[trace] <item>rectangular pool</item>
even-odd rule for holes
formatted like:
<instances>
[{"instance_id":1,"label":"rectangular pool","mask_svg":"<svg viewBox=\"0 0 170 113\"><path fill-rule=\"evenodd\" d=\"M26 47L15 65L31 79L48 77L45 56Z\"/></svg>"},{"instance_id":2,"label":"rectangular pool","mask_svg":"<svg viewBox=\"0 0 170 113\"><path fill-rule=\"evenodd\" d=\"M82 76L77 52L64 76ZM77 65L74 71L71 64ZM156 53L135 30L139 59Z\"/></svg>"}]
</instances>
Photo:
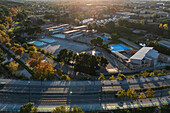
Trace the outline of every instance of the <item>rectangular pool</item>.
<instances>
[{"instance_id":1,"label":"rectangular pool","mask_svg":"<svg viewBox=\"0 0 170 113\"><path fill-rule=\"evenodd\" d=\"M47 43L36 41L30 41L32 42L28 42L34 44L36 46L42 46L46 44L47 44Z\"/></svg>"},{"instance_id":2,"label":"rectangular pool","mask_svg":"<svg viewBox=\"0 0 170 113\"><path fill-rule=\"evenodd\" d=\"M108 45L112 48L109 50L113 51L117 51L121 52L122 51L129 50L131 49L121 44L117 44L115 45Z\"/></svg>"},{"instance_id":3,"label":"rectangular pool","mask_svg":"<svg viewBox=\"0 0 170 113\"><path fill-rule=\"evenodd\" d=\"M65 38L65 34L56 34L51 36L55 37L60 38Z\"/></svg>"},{"instance_id":4,"label":"rectangular pool","mask_svg":"<svg viewBox=\"0 0 170 113\"><path fill-rule=\"evenodd\" d=\"M108 41L108 39L103 37L101 37L104 41Z\"/></svg>"},{"instance_id":5,"label":"rectangular pool","mask_svg":"<svg viewBox=\"0 0 170 113\"><path fill-rule=\"evenodd\" d=\"M52 43L57 42L57 40L48 38L43 38L45 39L38 39L41 41L48 43Z\"/></svg>"}]
</instances>

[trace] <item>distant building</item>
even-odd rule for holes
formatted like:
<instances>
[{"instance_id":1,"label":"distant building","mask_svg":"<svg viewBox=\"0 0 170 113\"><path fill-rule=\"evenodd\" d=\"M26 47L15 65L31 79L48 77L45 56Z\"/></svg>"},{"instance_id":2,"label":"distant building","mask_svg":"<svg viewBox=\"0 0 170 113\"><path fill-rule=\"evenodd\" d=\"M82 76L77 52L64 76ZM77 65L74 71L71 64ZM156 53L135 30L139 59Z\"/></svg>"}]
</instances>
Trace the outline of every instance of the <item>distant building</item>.
<instances>
[{"instance_id":1,"label":"distant building","mask_svg":"<svg viewBox=\"0 0 170 113\"><path fill-rule=\"evenodd\" d=\"M87 26L86 25L82 25L82 26L73 27L73 29L78 30L86 30L87 28Z\"/></svg>"},{"instance_id":2,"label":"distant building","mask_svg":"<svg viewBox=\"0 0 170 113\"><path fill-rule=\"evenodd\" d=\"M46 30L48 34L52 34L61 33L63 30L64 32L64 28L65 29L70 25L68 24L61 24L61 25L49 27L45 28L45 32Z\"/></svg>"},{"instance_id":3,"label":"distant building","mask_svg":"<svg viewBox=\"0 0 170 113\"><path fill-rule=\"evenodd\" d=\"M65 31L64 33L66 38L73 38L71 39L82 36L83 35L83 31L81 30L71 30L69 31Z\"/></svg>"},{"instance_id":4,"label":"distant building","mask_svg":"<svg viewBox=\"0 0 170 113\"><path fill-rule=\"evenodd\" d=\"M153 47L143 47L138 51L131 57L130 56L129 62L129 66L134 69L142 67L146 67L155 66L157 64L159 55L161 55L157 52L159 51L154 50Z\"/></svg>"}]
</instances>

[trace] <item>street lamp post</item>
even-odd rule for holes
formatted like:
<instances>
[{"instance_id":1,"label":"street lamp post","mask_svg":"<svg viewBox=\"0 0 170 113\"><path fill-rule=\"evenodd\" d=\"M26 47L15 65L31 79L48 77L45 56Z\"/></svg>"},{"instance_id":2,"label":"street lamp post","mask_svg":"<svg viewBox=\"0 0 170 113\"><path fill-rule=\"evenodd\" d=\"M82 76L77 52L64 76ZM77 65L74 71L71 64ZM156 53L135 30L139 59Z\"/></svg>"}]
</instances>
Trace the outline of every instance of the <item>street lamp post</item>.
<instances>
[{"instance_id":1,"label":"street lamp post","mask_svg":"<svg viewBox=\"0 0 170 113\"><path fill-rule=\"evenodd\" d=\"M28 81L29 91L29 103L30 101L30 81Z\"/></svg>"},{"instance_id":2,"label":"street lamp post","mask_svg":"<svg viewBox=\"0 0 170 113\"><path fill-rule=\"evenodd\" d=\"M160 96L162 99L162 93L163 85L164 79L162 82L161 92L161 96Z\"/></svg>"},{"instance_id":3,"label":"street lamp post","mask_svg":"<svg viewBox=\"0 0 170 113\"><path fill-rule=\"evenodd\" d=\"M102 92L103 80L101 84L101 88L100 99L100 106L102 103Z\"/></svg>"}]
</instances>

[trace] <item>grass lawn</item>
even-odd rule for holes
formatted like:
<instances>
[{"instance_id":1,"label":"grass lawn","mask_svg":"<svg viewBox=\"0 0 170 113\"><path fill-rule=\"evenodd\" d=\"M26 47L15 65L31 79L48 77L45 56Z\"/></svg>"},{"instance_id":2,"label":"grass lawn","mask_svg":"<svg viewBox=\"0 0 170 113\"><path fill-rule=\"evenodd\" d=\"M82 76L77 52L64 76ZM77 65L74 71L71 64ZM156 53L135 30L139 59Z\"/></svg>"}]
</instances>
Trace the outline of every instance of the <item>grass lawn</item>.
<instances>
[{"instance_id":1,"label":"grass lawn","mask_svg":"<svg viewBox=\"0 0 170 113\"><path fill-rule=\"evenodd\" d=\"M140 41L141 41L145 40L145 36L143 35L134 34L130 34L130 35L123 36L122 38L128 39L129 40L133 42Z\"/></svg>"}]
</instances>

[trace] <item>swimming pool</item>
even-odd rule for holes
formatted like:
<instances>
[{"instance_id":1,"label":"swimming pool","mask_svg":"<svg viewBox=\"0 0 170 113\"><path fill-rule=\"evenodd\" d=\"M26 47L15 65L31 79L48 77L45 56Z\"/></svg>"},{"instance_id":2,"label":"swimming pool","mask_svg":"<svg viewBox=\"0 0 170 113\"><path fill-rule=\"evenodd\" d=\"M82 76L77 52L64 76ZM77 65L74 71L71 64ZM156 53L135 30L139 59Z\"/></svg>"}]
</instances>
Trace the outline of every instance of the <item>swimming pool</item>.
<instances>
[{"instance_id":1,"label":"swimming pool","mask_svg":"<svg viewBox=\"0 0 170 113\"><path fill-rule=\"evenodd\" d=\"M117 44L115 45L108 45L112 48L109 50L113 51L117 51L121 52L122 51L129 50L131 49L121 44Z\"/></svg>"},{"instance_id":2,"label":"swimming pool","mask_svg":"<svg viewBox=\"0 0 170 113\"><path fill-rule=\"evenodd\" d=\"M51 35L58 38L65 38L65 35L63 34L54 34L56 35Z\"/></svg>"},{"instance_id":3,"label":"swimming pool","mask_svg":"<svg viewBox=\"0 0 170 113\"><path fill-rule=\"evenodd\" d=\"M101 37L104 41L108 41L108 39L103 37Z\"/></svg>"},{"instance_id":4,"label":"swimming pool","mask_svg":"<svg viewBox=\"0 0 170 113\"><path fill-rule=\"evenodd\" d=\"M39 40L47 43L53 43L58 41L54 39L44 38L45 39L41 39Z\"/></svg>"},{"instance_id":5,"label":"swimming pool","mask_svg":"<svg viewBox=\"0 0 170 113\"><path fill-rule=\"evenodd\" d=\"M36 46L42 46L46 44L47 44L47 43L36 41L30 41L32 42L28 42L34 44Z\"/></svg>"}]
</instances>

